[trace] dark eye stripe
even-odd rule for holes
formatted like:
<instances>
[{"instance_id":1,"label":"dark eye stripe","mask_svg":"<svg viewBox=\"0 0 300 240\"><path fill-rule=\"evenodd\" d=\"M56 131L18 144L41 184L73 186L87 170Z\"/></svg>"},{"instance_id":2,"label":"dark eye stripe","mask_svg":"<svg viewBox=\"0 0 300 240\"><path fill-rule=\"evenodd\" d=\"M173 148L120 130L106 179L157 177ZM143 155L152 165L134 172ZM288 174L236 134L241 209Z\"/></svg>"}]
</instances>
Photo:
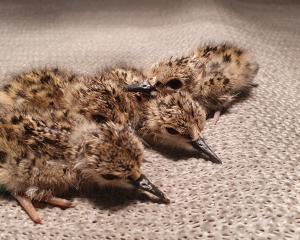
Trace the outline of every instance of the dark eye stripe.
<instances>
[{"instance_id":1,"label":"dark eye stripe","mask_svg":"<svg viewBox=\"0 0 300 240\"><path fill-rule=\"evenodd\" d=\"M167 130L169 134L174 135L180 134L179 133L179 132L173 128L169 127L166 127L166 131Z\"/></svg>"},{"instance_id":2,"label":"dark eye stripe","mask_svg":"<svg viewBox=\"0 0 300 240\"><path fill-rule=\"evenodd\" d=\"M107 180L112 180L119 179L119 177L112 174L103 174L102 177Z\"/></svg>"}]
</instances>

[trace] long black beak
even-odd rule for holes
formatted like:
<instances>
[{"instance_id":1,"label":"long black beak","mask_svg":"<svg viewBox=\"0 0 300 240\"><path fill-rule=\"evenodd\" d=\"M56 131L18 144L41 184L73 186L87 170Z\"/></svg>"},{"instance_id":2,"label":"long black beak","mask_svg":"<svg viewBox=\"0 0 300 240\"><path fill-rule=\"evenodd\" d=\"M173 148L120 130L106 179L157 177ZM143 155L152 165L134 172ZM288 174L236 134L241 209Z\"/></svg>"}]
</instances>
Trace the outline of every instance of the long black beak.
<instances>
[{"instance_id":1,"label":"long black beak","mask_svg":"<svg viewBox=\"0 0 300 240\"><path fill-rule=\"evenodd\" d=\"M167 204L170 203L170 200L166 197L164 193L159 190L155 185L150 182L150 181L145 175L141 174L141 176L136 180L132 182L133 186L137 188L138 189L148 192L149 192L156 196L162 201Z\"/></svg>"},{"instance_id":2,"label":"long black beak","mask_svg":"<svg viewBox=\"0 0 300 240\"><path fill-rule=\"evenodd\" d=\"M124 89L125 91L130 92L138 92L149 93L153 91L154 89L155 91L155 87L150 84L149 82L145 81L144 82L130 85L125 86Z\"/></svg>"},{"instance_id":3,"label":"long black beak","mask_svg":"<svg viewBox=\"0 0 300 240\"><path fill-rule=\"evenodd\" d=\"M199 150L207 155L209 155L208 156L212 162L219 164L222 164L222 162L218 156L214 153L204 140L204 139L200 137L196 141L192 141L191 143L195 149Z\"/></svg>"}]
</instances>

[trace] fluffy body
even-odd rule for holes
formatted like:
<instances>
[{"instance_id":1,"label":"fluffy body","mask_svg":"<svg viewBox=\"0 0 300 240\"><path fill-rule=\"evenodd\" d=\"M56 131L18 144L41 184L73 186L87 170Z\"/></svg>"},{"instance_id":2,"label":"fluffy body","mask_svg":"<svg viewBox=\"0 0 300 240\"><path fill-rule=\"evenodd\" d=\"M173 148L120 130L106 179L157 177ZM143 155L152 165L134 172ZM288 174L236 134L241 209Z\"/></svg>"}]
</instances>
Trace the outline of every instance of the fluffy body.
<instances>
[{"instance_id":1,"label":"fluffy body","mask_svg":"<svg viewBox=\"0 0 300 240\"><path fill-rule=\"evenodd\" d=\"M56 69L43 69L29 72L18 75L6 84L0 91L0 99L2 112L8 112L13 108L24 107L28 108L51 109L58 110L66 112L71 111L84 115L87 119L99 122L105 122L109 120L122 124L127 124L130 118L129 114L134 102L129 99L115 81L107 81L103 75L87 76L77 75L67 71Z\"/></svg>"},{"instance_id":2,"label":"fluffy body","mask_svg":"<svg viewBox=\"0 0 300 240\"><path fill-rule=\"evenodd\" d=\"M102 124L109 121L128 126L135 130L138 134L151 143L162 144L172 147L189 148L187 142L200 136L203 129L206 116L205 112L201 105L192 99L190 95L186 92L176 93L170 95L163 92L154 96L148 94L136 93L128 93L123 90L124 85L140 82L145 78L141 72L135 69L115 69L91 76L82 76L63 71L56 69L45 69L22 74L14 78L5 85L0 92L1 108L6 109L6 113L10 111L12 107L20 107L46 109L53 109L60 113L67 116L69 112L73 112L83 115L89 120Z\"/></svg>"},{"instance_id":3,"label":"fluffy body","mask_svg":"<svg viewBox=\"0 0 300 240\"><path fill-rule=\"evenodd\" d=\"M221 45L210 45L196 49L191 55L179 58L172 58L166 61L162 61L154 66L147 75L151 84L161 91L171 93L175 91L183 90L188 92L198 101L205 107L207 112L213 112L225 109L230 106L239 94L250 89L253 85L253 80L258 70L258 65L254 60L250 53L240 48L226 44Z\"/></svg>"},{"instance_id":4,"label":"fluffy body","mask_svg":"<svg viewBox=\"0 0 300 240\"><path fill-rule=\"evenodd\" d=\"M143 159L143 149L142 145L136 136L126 128L118 124L110 122L101 125L97 125L76 114L67 116L62 116L54 111L19 111L12 112L5 117L1 118L0 129L0 185L15 196L18 195L37 200L48 199L54 196L64 193L73 188L77 189L83 186L85 182L93 182L100 185L113 184L120 186L126 185L129 176L139 176L141 163ZM106 181L104 176L114 176L115 180Z\"/></svg>"}]
</instances>

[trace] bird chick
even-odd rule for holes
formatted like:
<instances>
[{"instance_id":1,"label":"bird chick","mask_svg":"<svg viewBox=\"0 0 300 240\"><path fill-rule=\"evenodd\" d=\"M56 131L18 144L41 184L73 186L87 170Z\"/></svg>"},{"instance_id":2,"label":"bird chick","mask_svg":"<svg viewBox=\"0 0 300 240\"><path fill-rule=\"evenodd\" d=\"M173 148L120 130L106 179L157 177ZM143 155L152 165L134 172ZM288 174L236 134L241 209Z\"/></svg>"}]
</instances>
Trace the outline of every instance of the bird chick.
<instances>
[{"instance_id":1,"label":"bird chick","mask_svg":"<svg viewBox=\"0 0 300 240\"><path fill-rule=\"evenodd\" d=\"M190 150L196 150L207 155L212 162L217 163L222 163L220 159L212 150L205 141L202 133L205 125L206 117L205 109L196 101L192 99L191 95L184 91L183 91L171 94L161 94L157 97L153 98L148 101L145 101L140 114L140 121L136 128L139 135L144 139L155 145L160 144L174 148Z\"/></svg>"},{"instance_id":2,"label":"bird chick","mask_svg":"<svg viewBox=\"0 0 300 240\"><path fill-rule=\"evenodd\" d=\"M65 118L53 111L41 111L31 112L13 111L0 120L0 185L15 197L34 222L41 223L41 219L32 204L32 200L42 201L65 208L73 206L71 202L55 196L68 192L71 189L84 189L86 183L94 182L100 186L125 187L134 188L143 191L152 193L165 203L169 202L165 195L142 174L141 167L143 159L143 146L137 137L125 127L111 122L99 125L90 122L81 116L74 115Z\"/></svg>"},{"instance_id":3,"label":"bird chick","mask_svg":"<svg viewBox=\"0 0 300 240\"><path fill-rule=\"evenodd\" d=\"M211 160L216 163L221 163L221 161L205 142L201 134L203 130L206 117L205 111L200 104L193 100L189 94L185 92L168 95L162 94L154 97L146 93L128 93L124 92L122 86L126 85L136 75L130 70L116 69L111 72L93 78L88 85L90 90L84 95L78 98L79 105L81 110L85 109L85 116L92 116L88 119L95 120L100 123L99 119L103 120L108 119L115 121L123 117L121 123L129 125L145 140L153 144L163 144L175 148L187 149L188 150L195 149L208 155ZM126 71L128 76L133 76L126 80ZM135 79L142 79L142 75L140 75ZM112 115L107 113L112 111Z\"/></svg>"},{"instance_id":4,"label":"bird chick","mask_svg":"<svg viewBox=\"0 0 300 240\"><path fill-rule=\"evenodd\" d=\"M18 75L10 80L0 91L0 107L3 113L8 112L13 108L23 107L34 109L45 109L62 110L66 113L69 111L76 112L84 116L88 119L101 123L110 120L122 124L127 124L129 119L129 110L131 103L126 97L122 89L118 88L118 82L109 81L101 75L85 76L54 68L55 69L43 69L35 70Z\"/></svg>"},{"instance_id":5,"label":"bird chick","mask_svg":"<svg viewBox=\"0 0 300 240\"><path fill-rule=\"evenodd\" d=\"M258 70L258 65L247 51L237 47L226 44L222 45L211 45L197 49L189 56L167 60L159 63L152 67L149 73L147 74L149 78L148 85L144 82L140 84L135 84L128 86L129 90L134 91L141 89L150 91L157 90L164 91L170 93L176 91L184 90L189 92L193 98L200 102L206 109L208 113L215 113L215 120L217 120L221 111L229 107L238 96L241 93L249 90L253 85L253 80Z\"/></svg>"},{"instance_id":6,"label":"bird chick","mask_svg":"<svg viewBox=\"0 0 300 240\"><path fill-rule=\"evenodd\" d=\"M207 155L212 162L216 163L222 163L220 159L212 150L203 139L202 132L205 124L206 116L205 109L197 102L192 99L191 95L184 91L178 93L170 94L161 93L161 94L154 96L147 94L147 89L142 89L148 87L147 83L140 85L139 82L143 82L145 77L141 72L135 69L127 69L117 68L103 73L103 79L109 80L107 84L118 82L118 88L123 88L127 86L132 86L138 83L140 88L135 93L127 94L126 97L130 99L129 102L133 103L129 109L134 113L134 117L130 118L130 124L143 139L150 144L159 145L164 145L169 147L190 150L196 150Z\"/></svg>"},{"instance_id":7,"label":"bird chick","mask_svg":"<svg viewBox=\"0 0 300 240\"><path fill-rule=\"evenodd\" d=\"M187 93L176 94L170 98L162 93L160 97L150 95L147 93L129 93L124 91L123 87L129 83L136 82L143 79L143 75L139 71L132 69L113 69L113 70L91 76L79 77L75 77L71 74L62 73L57 70L47 70L37 71L21 75L8 83L0 93L0 97L13 106L30 106L33 108L39 107L45 109L61 109L64 115L71 111L84 115L88 119L100 124L110 121L124 125L130 126L151 143L159 142L172 147L178 147L190 149L190 146L194 146L198 151L204 152L210 156L212 161L220 163L220 159L212 152L203 139L198 141L198 146L195 145L196 139L196 134L199 140L205 120L205 114L200 104L196 103ZM158 128L153 126L160 126L174 125L177 134L169 134L164 127ZM40 91L35 91L27 90L26 94L21 95L17 93L23 84L25 88L28 85L27 89L40 89ZM195 117L201 121L201 125L196 121L188 120ZM190 145L187 144L187 136L190 136ZM47 75L47 83L43 80ZM195 116L194 112L202 114ZM184 125L179 123L185 121ZM152 136L153 141L149 141ZM152 121L152 125L148 124Z\"/></svg>"}]
</instances>

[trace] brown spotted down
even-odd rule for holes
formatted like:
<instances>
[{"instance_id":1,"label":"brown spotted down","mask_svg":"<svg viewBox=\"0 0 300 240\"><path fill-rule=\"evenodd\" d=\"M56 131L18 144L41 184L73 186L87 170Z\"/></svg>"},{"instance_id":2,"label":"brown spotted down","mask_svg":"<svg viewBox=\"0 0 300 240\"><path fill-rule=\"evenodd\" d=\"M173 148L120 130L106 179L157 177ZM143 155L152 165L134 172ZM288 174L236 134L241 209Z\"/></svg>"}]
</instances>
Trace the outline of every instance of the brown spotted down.
<instances>
[{"instance_id":1,"label":"brown spotted down","mask_svg":"<svg viewBox=\"0 0 300 240\"><path fill-rule=\"evenodd\" d=\"M258 65L247 51L231 45L225 44L221 45L210 45L196 49L190 56L167 60L157 64L152 68L148 74L150 83L160 90L166 92L171 93L175 91L184 90L188 92L206 108L208 112L221 110L230 106L235 98L242 92L247 91L251 88L253 80L258 70Z\"/></svg>"},{"instance_id":2,"label":"brown spotted down","mask_svg":"<svg viewBox=\"0 0 300 240\"><path fill-rule=\"evenodd\" d=\"M57 111L39 111L15 110L6 117L7 121L0 123L0 185L13 194L26 196L31 199L42 200L68 191L73 188L85 188L85 182L93 182L99 185L109 185L128 186L129 179L132 175L136 176L141 174L140 168L143 158L143 146L137 137L125 127L111 122L101 125L97 125L76 114L67 117L61 116ZM113 181L107 181L103 176L108 175L116 176ZM22 120L15 123L8 121L16 116Z\"/></svg>"},{"instance_id":3,"label":"brown spotted down","mask_svg":"<svg viewBox=\"0 0 300 240\"><path fill-rule=\"evenodd\" d=\"M89 120L93 121L100 124L110 121L131 127L136 130L139 135L153 143L163 143L171 147L187 147L187 142L200 136L205 122L205 109L199 104L194 101L188 93L175 94L167 97L164 93L159 96L151 96L147 94L133 93L128 93L123 90L124 85L143 81L145 78L141 72L135 69L126 69L116 68L105 72L89 76L76 75L69 72L56 69L47 69L21 74L9 82L11 86L9 92L4 90L0 91L0 96L4 101L0 104L0 108L13 109L17 109L21 107L28 109L51 109L56 111L56 114L66 118L75 113L83 115ZM170 86L180 88L181 86L176 79L170 82ZM169 125L173 125L172 128L179 134L171 134L166 129ZM183 58L174 62L186 65L188 59ZM26 92L22 96L14 94L21 89L26 89ZM30 89L40 89L33 94ZM149 125L149 119L156 121ZM195 118L195 113L202 113L198 115ZM161 126L159 129L155 126ZM68 126L64 127L68 130Z\"/></svg>"}]
</instances>

